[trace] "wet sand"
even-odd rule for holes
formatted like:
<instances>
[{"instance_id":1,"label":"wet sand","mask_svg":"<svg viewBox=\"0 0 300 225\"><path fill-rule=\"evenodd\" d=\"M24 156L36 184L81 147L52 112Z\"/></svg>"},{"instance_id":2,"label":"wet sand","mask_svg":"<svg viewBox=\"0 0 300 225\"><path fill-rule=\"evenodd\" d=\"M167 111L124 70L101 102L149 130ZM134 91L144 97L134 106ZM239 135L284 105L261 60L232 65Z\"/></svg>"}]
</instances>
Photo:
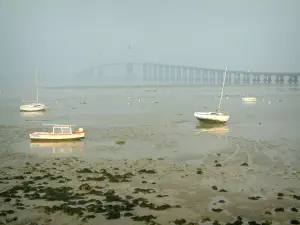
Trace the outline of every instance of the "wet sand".
<instances>
[{"instance_id":1,"label":"wet sand","mask_svg":"<svg viewBox=\"0 0 300 225\"><path fill-rule=\"evenodd\" d=\"M52 106L51 110L42 115L30 117L19 115L8 117L0 127L0 224L161 224L272 224L298 224L300 216L300 166L298 122L290 123L296 110L290 110L286 120L277 120L293 100L280 96L282 102L269 104L259 101L255 106L242 106L237 98L230 97L226 103L241 111L231 111L232 118L228 126L210 127L199 125L191 115L196 104L178 97L174 104L166 105L171 99L165 90L163 96L140 96L141 102L131 99L127 106L127 97L109 97L100 108L87 95L85 100L88 104L80 104L82 99L66 99ZM47 144L33 145L29 143L28 133L41 129L42 120L54 120L67 123L78 120L88 132L87 140L79 143L69 143L65 146ZM216 100L211 95L209 102L201 103L203 108L215 104ZM115 112L115 104L119 104L119 111ZM64 111L65 107L71 108Z\"/></svg>"},{"instance_id":2,"label":"wet sand","mask_svg":"<svg viewBox=\"0 0 300 225\"><path fill-rule=\"evenodd\" d=\"M290 168L262 170L254 162L250 162L245 155L241 154L233 160L230 152L216 152L207 156L202 164L177 163L167 158L148 158L136 160L109 160L100 158L92 163L76 157L63 157L43 158L32 155L18 153L1 160L0 221L5 224L75 224L139 224L143 221L149 224L169 224L172 220L174 224L210 224L217 220L221 224L230 224L239 216L245 221L257 221L249 224L260 224L264 221L271 221L275 224L297 224L295 220L299 219L300 201L299 174L295 172L289 172Z\"/></svg>"}]
</instances>

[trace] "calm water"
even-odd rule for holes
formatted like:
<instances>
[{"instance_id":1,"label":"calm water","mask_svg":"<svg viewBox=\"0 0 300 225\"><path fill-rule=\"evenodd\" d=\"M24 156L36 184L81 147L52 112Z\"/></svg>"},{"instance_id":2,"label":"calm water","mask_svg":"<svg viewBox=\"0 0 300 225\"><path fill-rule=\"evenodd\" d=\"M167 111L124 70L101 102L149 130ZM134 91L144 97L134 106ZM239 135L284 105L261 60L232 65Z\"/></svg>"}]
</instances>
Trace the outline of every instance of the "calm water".
<instances>
[{"instance_id":1,"label":"calm water","mask_svg":"<svg viewBox=\"0 0 300 225\"><path fill-rule=\"evenodd\" d=\"M300 113L300 93L298 87L281 86L232 86L226 87L221 109L231 115L228 124L222 127L202 127L193 116L194 111L211 111L217 108L219 99L220 87L148 87L122 88L40 89L40 98L42 102L49 102L50 109L43 113L19 113L19 107L21 100L34 100L35 90L13 90L5 92L0 95L0 136L2 151L32 152L46 156L50 156L54 154L67 155L80 155L94 160L98 157L129 158L150 157L169 157L182 160L192 160L212 151L233 148L245 148L249 151L257 150L267 152L276 152L277 157L284 157L288 153L291 157L290 161L299 160L300 148L300 121L298 117ZM43 144L45 145L30 145L28 134L36 130L44 129L43 123L75 124L87 130L88 134L88 139L79 144L72 143L60 145ZM257 102L245 104L240 98L248 93L254 93L257 97ZM116 145L115 140L126 140L126 145L120 146Z\"/></svg>"}]
</instances>

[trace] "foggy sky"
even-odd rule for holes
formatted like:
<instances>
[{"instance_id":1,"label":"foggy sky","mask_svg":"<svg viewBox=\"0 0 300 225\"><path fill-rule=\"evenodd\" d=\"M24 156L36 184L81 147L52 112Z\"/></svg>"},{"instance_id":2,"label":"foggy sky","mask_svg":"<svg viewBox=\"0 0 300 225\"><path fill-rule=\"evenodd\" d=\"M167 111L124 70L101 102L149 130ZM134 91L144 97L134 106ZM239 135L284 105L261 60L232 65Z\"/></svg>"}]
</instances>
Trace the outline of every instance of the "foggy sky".
<instances>
[{"instance_id":1,"label":"foggy sky","mask_svg":"<svg viewBox=\"0 0 300 225\"><path fill-rule=\"evenodd\" d=\"M239 69L259 71L300 72L300 13L300 0L159 0L54 0L0 0L0 57L0 75L2 79L14 76L32 76L37 65L42 76L68 76L95 65L99 65L103 62L124 61L130 59L134 61L154 62L197 66L207 68L224 68L227 64L230 70ZM128 50L128 45L132 46L131 57Z\"/></svg>"}]
</instances>

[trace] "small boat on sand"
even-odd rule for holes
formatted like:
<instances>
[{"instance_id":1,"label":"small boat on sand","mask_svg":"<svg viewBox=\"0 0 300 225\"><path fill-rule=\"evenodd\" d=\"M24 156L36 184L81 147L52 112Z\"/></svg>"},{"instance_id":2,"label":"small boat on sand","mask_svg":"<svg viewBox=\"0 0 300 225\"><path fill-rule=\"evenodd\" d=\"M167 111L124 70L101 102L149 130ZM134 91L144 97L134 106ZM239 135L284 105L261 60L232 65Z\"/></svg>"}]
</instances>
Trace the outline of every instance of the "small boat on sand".
<instances>
[{"instance_id":1,"label":"small boat on sand","mask_svg":"<svg viewBox=\"0 0 300 225\"><path fill-rule=\"evenodd\" d=\"M36 102L38 103L36 103L35 102L28 104L24 104L20 106L20 111L23 112L30 112L45 111L46 109L46 105L41 103ZM23 102L25 102L24 100Z\"/></svg>"},{"instance_id":2,"label":"small boat on sand","mask_svg":"<svg viewBox=\"0 0 300 225\"><path fill-rule=\"evenodd\" d=\"M20 111L23 112L36 112L45 111L47 107L46 106L46 105L39 102L39 98L38 83L38 77L37 68L36 71L36 101L31 102L29 101L22 101L22 105L20 107ZM27 102L29 103L26 103Z\"/></svg>"},{"instance_id":3,"label":"small boat on sand","mask_svg":"<svg viewBox=\"0 0 300 225\"><path fill-rule=\"evenodd\" d=\"M254 97L244 97L241 99L245 102L256 102L256 98Z\"/></svg>"},{"instance_id":4,"label":"small boat on sand","mask_svg":"<svg viewBox=\"0 0 300 225\"><path fill-rule=\"evenodd\" d=\"M220 111L223 94L226 77L227 69L227 65L224 73L223 82L220 98L219 105L219 106L216 112L195 112L194 115L199 121L211 123L226 123L229 119L230 116L228 114L222 113Z\"/></svg>"},{"instance_id":5,"label":"small boat on sand","mask_svg":"<svg viewBox=\"0 0 300 225\"><path fill-rule=\"evenodd\" d=\"M41 142L50 141L50 142L57 141L70 141L81 140L85 138L86 134L86 132L82 129L84 128L80 128L74 132L72 131L72 127L77 125L69 125L51 124L42 124L44 125L48 125L53 126L52 131L53 132L36 132L29 134L29 136L32 142L37 141Z\"/></svg>"},{"instance_id":6,"label":"small boat on sand","mask_svg":"<svg viewBox=\"0 0 300 225\"><path fill-rule=\"evenodd\" d=\"M221 113L222 112L217 111L215 112L195 112L194 115L198 120L203 122L210 123L226 123L229 119L229 115Z\"/></svg>"}]
</instances>

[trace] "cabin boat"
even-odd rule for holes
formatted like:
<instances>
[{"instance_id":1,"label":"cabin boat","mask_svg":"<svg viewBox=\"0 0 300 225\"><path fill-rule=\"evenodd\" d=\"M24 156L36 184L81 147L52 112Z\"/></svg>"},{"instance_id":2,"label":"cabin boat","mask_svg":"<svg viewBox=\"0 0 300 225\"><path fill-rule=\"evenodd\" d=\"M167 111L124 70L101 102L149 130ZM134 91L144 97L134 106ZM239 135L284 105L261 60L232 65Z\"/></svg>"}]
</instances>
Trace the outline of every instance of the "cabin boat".
<instances>
[{"instance_id":1,"label":"cabin boat","mask_svg":"<svg viewBox=\"0 0 300 225\"><path fill-rule=\"evenodd\" d=\"M48 125L53 126L52 131L53 132L36 132L29 134L30 139L32 142L37 141L41 142L50 141L50 142L55 141L72 141L81 140L85 138L86 136L86 132L82 129L84 128L80 128L74 132L72 131L72 127L77 125L69 125L51 124L42 124L44 125Z\"/></svg>"},{"instance_id":2,"label":"cabin boat","mask_svg":"<svg viewBox=\"0 0 300 225\"><path fill-rule=\"evenodd\" d=\"M47 107L46 106L45 104L39 103L39 99L38 82L38 73L36 68L36 101L28 102L26 105L25 101L22 101L22 105L20 107L20 111L25 112L32 112L45 111Z\"/></svg>"},{"instance_id":3,"label":"cabin boat","mask_svg":"<svg viewBox=\"0 0 300 225\"><path fill-rule=\"evenodd\" d=\"M256 102L256 98L254 97L244 97L241 99L245 102Z\"/></svg>"},{"instance_id":4,"label":"cabin boat","mask_svg":"<svg viewBox=\"0 0 300 225\"><path fill-rule=\"evenodd\" d=\"M222 123L226 123L229 119L230 116L224 113L221 113L220 111L223 94L225 81L226 79L227 67L227 65L224 73L223 82L220 98L219 105L219 106L216 112L195 112L194 115L199 121L205 122Z\"/></svg>"}]
</instances>

